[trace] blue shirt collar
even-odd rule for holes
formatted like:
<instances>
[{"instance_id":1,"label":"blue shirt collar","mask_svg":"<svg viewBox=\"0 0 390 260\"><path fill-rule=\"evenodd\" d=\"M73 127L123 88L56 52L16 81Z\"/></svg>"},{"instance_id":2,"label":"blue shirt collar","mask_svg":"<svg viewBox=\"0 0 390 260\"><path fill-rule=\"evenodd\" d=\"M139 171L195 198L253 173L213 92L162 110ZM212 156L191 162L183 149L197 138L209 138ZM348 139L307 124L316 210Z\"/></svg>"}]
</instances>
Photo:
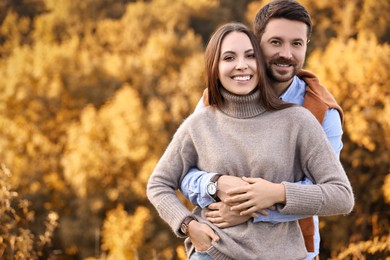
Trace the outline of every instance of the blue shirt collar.
<instances>
[{"instance_id":1,"label":"blue shirt collar","mask_svg":"<svg viewBox=\"0 0 390 260\"><path fill-rule=\"evenodd\" d=\"M286 102L294 103L295 104L299 105L303 105L305 93L306 83L298 77L294 76L293 80L290 85L279 97L281 99Z\"/></svg>"}]
</instances>

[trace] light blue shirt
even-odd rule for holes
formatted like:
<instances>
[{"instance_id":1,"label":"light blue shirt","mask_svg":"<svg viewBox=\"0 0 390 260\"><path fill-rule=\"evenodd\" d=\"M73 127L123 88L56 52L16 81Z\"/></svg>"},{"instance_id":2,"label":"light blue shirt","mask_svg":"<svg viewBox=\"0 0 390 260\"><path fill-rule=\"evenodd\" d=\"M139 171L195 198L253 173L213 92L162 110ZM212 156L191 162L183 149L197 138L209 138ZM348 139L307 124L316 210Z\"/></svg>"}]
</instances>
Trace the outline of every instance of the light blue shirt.
<instances>
[{"instance_id":1,"label":"light blue shirt","mask_svg":"<svg viewBox=\"0 0 390 260\"><path fill-rule=\"evenodd\" d=\"M207 185L212 177L216 173L208 173L193 167L184 178L181 183L180 191L186 198L190 200L192 204L197 205L203 208L216 201L207 193ZM328 109L323 120L322 127L330 143L339 158L343 145L341 138L343 133L340 115L336 109ZM292 83L280 97L283 101L292 103L303 106L304 101L306 83L302 80L295 76ZM308 216L302 215L285 215L273 210L267 210L270 216L266 216L259 214L258 218L253 219L254 222L267 222L276 223L294 221ZM319 249L320 239L318 223L318 216L314 216L315 232L314 240L315 246L315 252L309 253L306 259L311 259L319 254ZM197 105L195 112L203 109L203 100L201 99ZM305 184L312 184L312 182L306 178L298 183Z\"/></svg>"}]
</instances>

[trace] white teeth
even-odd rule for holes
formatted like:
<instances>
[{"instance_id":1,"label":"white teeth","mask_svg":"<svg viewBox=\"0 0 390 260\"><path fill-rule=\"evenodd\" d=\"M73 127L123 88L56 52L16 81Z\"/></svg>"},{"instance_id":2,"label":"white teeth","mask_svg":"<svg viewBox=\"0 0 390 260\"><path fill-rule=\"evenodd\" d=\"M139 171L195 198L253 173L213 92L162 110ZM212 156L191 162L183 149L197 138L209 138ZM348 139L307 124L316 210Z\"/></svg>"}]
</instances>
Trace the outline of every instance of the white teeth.
<instances>
[{"instance_id":1,"label":"white teeth","mask_svg":"<svg viewBox=\"0 0 390 260\"><path fill-rule=\"evenodd\" d=\"M236 76L232 78L235 80L240 81L245 81L250 80L250 76Z\"/></svg>"},{"instance_id":2,"label":"white teeth","mask_svg":"<svg viewBox=\"0 0 390 260\"><path fill-rule=\"evenodd\" d=\"M277 66L286 67L291 66L288 64L276 64Z\"/></svg>"}]
</instances>

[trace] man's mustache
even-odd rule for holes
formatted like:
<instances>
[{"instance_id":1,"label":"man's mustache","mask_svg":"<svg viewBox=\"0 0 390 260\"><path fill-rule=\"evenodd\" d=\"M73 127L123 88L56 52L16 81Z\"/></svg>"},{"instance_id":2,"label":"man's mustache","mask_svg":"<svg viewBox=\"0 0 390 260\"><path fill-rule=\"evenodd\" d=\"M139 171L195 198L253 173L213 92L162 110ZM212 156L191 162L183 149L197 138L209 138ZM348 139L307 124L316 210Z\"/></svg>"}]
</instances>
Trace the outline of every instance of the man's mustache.
<instances>
[{"instance_id":1,"label":"man's mustache","mask_svg":"<svg viewBox=\"0 0 390 260\"><path fill-rule=\"evenodd\" d=\"M273 59L272 58L271 63L282 64L290 65L295 66L296 66L297 62L293 59L288 59L280 57L278 58Z\"/></svg>"}]
</instances>

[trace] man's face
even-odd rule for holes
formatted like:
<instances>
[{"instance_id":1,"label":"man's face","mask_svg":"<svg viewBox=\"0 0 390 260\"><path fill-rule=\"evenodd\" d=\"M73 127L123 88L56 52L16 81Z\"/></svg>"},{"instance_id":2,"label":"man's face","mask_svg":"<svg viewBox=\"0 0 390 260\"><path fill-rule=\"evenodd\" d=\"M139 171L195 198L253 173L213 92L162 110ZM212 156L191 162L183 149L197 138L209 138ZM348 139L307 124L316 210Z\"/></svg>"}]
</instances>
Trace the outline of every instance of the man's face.
<instances>
[{"instance_id":1,"label":"man's face","mask_svg":"<svg viewBox=\"0 0 390 260\"><path fill-rule=\"evenodd\" d=\"M307 48L307 26L304 22L290 20L281 18L274 18L269 21L261 38L260 45L264 55L267 73L271 80L276 83L285 83L288 85L291 83L292 79L302 67L304 62Z\"/></svg>"}]
</instances>

